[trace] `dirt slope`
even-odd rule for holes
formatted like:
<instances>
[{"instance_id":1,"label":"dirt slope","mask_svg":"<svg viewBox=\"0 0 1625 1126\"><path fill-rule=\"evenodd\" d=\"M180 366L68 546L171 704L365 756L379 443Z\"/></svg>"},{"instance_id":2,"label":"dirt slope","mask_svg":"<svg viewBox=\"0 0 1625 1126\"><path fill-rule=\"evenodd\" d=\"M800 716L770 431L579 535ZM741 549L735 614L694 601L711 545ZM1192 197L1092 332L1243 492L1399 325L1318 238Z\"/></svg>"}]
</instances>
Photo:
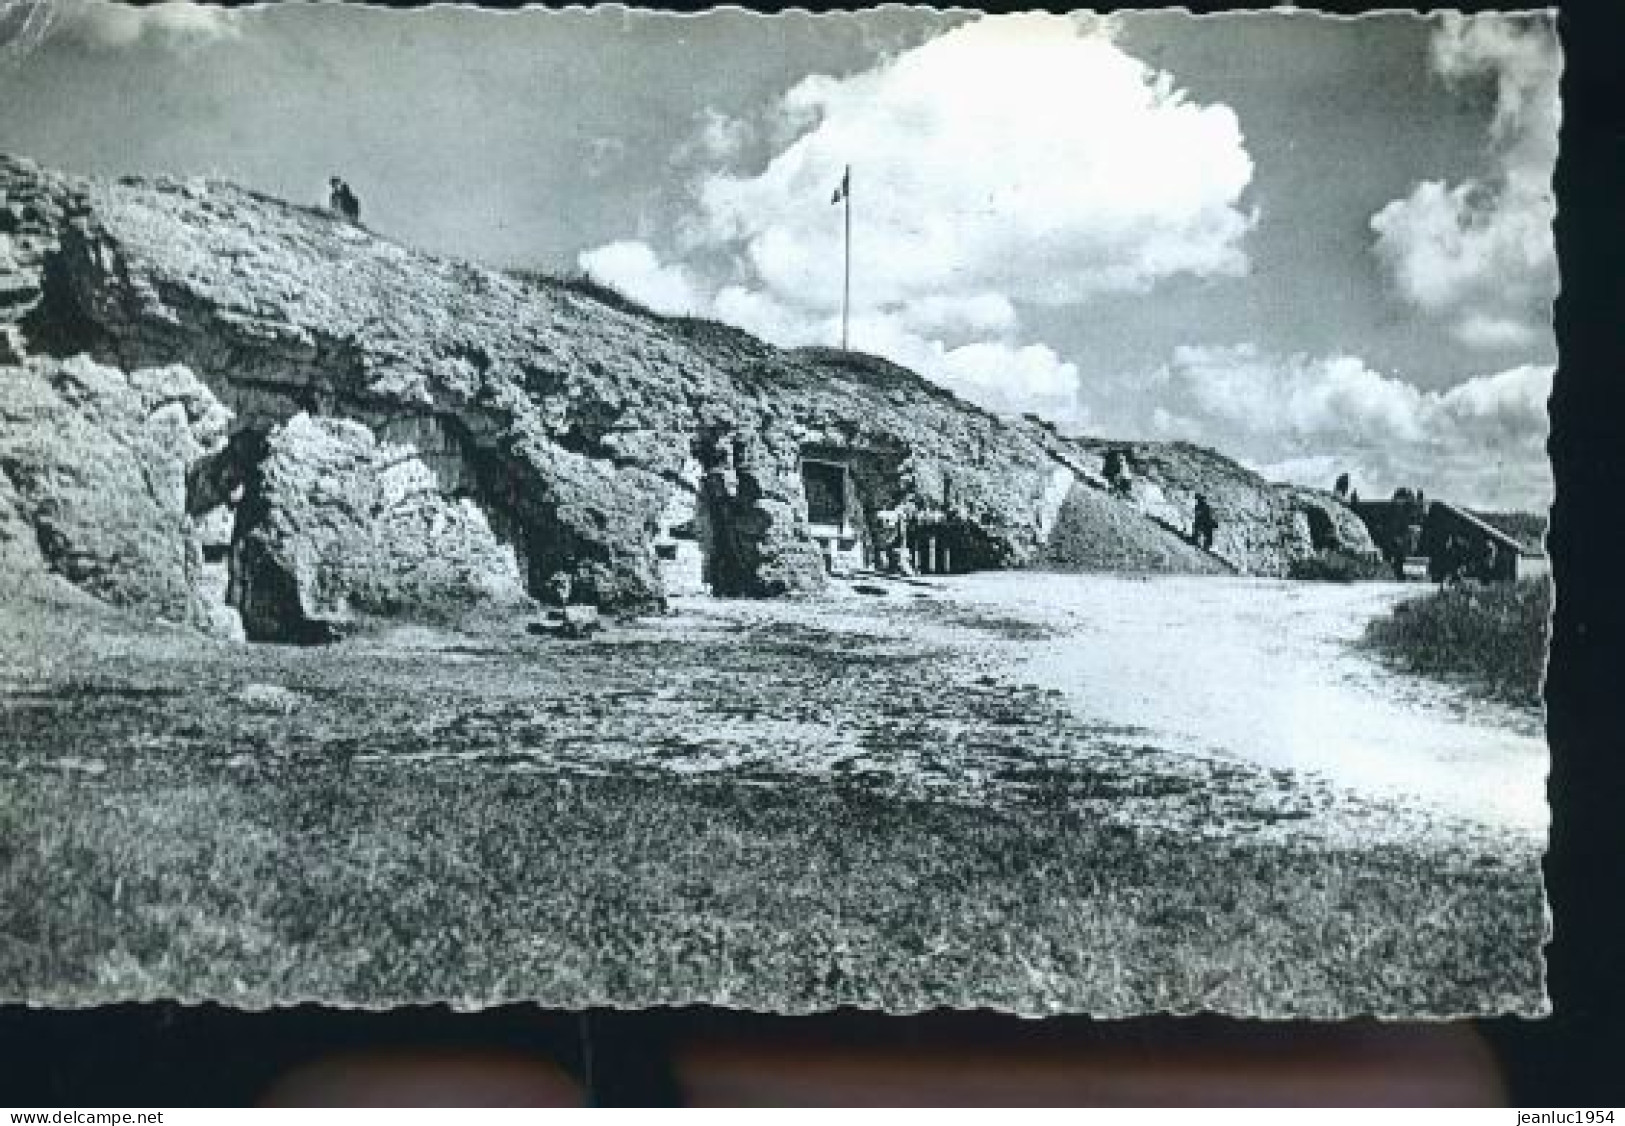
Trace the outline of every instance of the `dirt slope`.
<instances>
[{"instance_id":1,"label":"dirt slope","mask_svg":"<svg viewBox=\"0 0 1625 1126\"><path fill-rule=\"evenodd\" d=\"M1040 562L1055 570L1204 573L1226 573L1232 569L1222 559L1201 550L1103 490L1080 486L1069 493Z\"/></svg>"},{"instance_id":2,"label":"dirt slope","mask_svg":"<svg viewBox=\"0 0 1625 1126\"><path fill-rule=\"evenodd\" d=\"M1375 549L1364 523L1346 504L1316 490L1275 484L1214 451L1186 442L1163 443L1119 441L1078 437L1067 442L1086 468L1104 476L1106 455L1117 450L1126 464L1122 482L1113 495L1167 530L1189 538L1197 494L1205 496L1218 521L1212 553L1238 574L1287 576L1293 563L1329 549L1374 556Z\"/></svg>"}]
</instances>

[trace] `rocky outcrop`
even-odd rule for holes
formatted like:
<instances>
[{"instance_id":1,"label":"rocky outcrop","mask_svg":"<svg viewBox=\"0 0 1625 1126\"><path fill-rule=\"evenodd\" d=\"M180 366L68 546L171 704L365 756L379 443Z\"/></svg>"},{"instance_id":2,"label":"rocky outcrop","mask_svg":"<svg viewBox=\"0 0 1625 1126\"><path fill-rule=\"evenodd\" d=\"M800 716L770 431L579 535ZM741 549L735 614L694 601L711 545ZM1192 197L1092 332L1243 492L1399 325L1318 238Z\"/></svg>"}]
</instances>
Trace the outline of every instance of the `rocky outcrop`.
<instances>
[{"instance_id":1,"label":"rocky outcrop","mask_svg":"<svg viewBox=\"0 0 1625 1126\"><path fill-rule=\"evenodd\" d=\"M453 619L479 609L534 609L514 547L498 538L483 510L453 484L449 489L414 447L379 441L362 423L299 414L273 431L236 520L233 603L239 607L249 637L272 640L320 640L338 633L357 618L410 615Z\"/></svg>"},{"instance_id":2,"label":"rocky outcrop","mask_svg":"<svg viewBox=\"0 0 1625 1126\"><path fill-rule=\"evenodd\" d=\"M170 457L188 473L183 499L152 527L143 560L164 540L179 560L196 547L205 560L186 594L186 570L94 577L58 556L42 562L128 600L138 593L175 614L182 603L239 607L253 637L316 636L352 616L453 612L465 606L518 607L562 571L581 596L611 609L648 609L679 588L758 597L815 590L825 581L824 558L809 521L804 464L835 464L852 490L839 533L861 548L875 543L881 513L906 512L913 550L954 568L1113 565L1281 573L1303 539L1298 500L1256 479L1215 490L1222 528L1212 557L1180 541L1190 497L1184 462L1125 497L1102 481L1096 448L1024 422L995 418L899 367L867 356L813 349L785 351L715 323L656 317L586 286L514 276L416 252L317 209L289 205L225 183L167 180L84 181L0 157L0 359L9 380L46 380L75 363L109 384L184 369L220 409L224 432ZM8 443L73 445L62 427L33 416L12 418ZM50 490L11 502L15 525L37 529ZM125 392L115 415L147 418Z\"/></svg>"},{"instance_id":3,"label":"rocky outcrop","mask_svg":"<svg viewBox=\"0 0 1625 1126\"><path fill-rule=\"evenodd\" d=\"M81 356L65 360L32 359L22 365L0 366L0 566L12 586L46 574L57 574L107 602L229 634L235 631L232 617L200 594L204 564L200 541L188 505L188 476L196 465L225 445L230 414L186 368L177 366L123 372Z\"/></svg>"},{"instance_id":4,"label":"rocky outcrop","mask_svg":"<svg viewBox=\"0 0 1625 1126\"><path fill-rule=\"evenodd\" d=\"M445 491L433 468L410 447L381 442L362 424L299 415L275 428L244 465L242 443L229 440L233 415L183 366L124 371L79 356L0 367L0 565L12 585L57 575L101 599L234 639L320 641L367 615L456 616L476 609L531 609L514 551L496 536L478 505Z\"/></svg>"}]
</instances>

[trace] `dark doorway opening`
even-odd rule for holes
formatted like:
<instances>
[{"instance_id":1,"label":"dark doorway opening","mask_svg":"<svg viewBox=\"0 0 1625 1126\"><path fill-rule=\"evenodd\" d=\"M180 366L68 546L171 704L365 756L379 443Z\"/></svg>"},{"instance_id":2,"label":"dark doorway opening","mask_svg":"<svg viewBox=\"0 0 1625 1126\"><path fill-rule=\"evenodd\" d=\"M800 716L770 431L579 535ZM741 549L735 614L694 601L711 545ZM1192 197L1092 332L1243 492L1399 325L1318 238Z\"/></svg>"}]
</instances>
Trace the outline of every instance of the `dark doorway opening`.
<instances>
[{"instance_id":1,"label":"dark doorway opening","mask_svg":"<svg viewBox=\"0 0 1625 1126\"><path fill-rule=\"evenodd\" d=\"M1317 507L1309 507L1304 510L1308 521L1312 548L1317 552L1329 550L1337 547L1339 542L1335 525L1331 517L1324 509Z\"/></svg>"},{"instance_id":2,"label":"dark doorway opening","mask_svg":"<svg viewBox=\"0 0 1625 1126\"><path fill-rule=\"evenodd\" d=\"M846 521L848 498L848 473L845 465L809 460L802 463L803 484L807 502L808 520L810 524L842 528Z\"/></svg>"}]
</instances>

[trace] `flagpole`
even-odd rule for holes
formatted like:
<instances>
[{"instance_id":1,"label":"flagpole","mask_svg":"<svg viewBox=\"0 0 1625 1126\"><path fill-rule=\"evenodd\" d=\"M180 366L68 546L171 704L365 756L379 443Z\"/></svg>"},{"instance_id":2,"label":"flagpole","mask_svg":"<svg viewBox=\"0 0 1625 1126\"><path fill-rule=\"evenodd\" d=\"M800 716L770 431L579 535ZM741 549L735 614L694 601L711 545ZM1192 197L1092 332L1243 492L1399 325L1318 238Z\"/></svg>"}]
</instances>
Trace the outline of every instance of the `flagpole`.
<instances>
[{"instance_id":1,"label":"flagpole","mask_svg":"<svg viewBox=\"0 0 1625 1126\"><path fill-rule=\"evenodd\" d=\"M844 211L844 266L842 324L842 350L847 352L849 340L848 332L851 277L851 166L847 165L843 182L845 189L843 193Z\"/></svg>"}]
</instances>

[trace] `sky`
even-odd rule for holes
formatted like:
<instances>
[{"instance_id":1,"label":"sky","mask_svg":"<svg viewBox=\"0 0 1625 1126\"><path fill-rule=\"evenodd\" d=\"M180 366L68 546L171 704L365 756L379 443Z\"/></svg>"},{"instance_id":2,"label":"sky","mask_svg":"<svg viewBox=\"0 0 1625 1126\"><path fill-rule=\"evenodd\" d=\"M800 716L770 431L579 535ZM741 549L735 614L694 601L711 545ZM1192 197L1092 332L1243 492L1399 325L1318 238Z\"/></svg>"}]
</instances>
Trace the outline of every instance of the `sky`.
<instances>
[{"instance_id":1,"label":"sky","mask_svg":"<svg viewBox=\"0 0 1625 1126\"><path fill-rule=\"evenodd\" d=\"M1175 13L990 16L894 8L854 15L635 15L624 10L491 12L447 7L408 11L304 3L229 10L170 3L137 10L96 0L60 0L24 50L0 52L0 149L80 173L218 176L297 201L322 201L330 174L350 182L373 229L429 250L496 266L590 274L657 309L724 319L786 346L840 341L843 207L831 195L851 165L852 348L893 358L993 411L1037 413L1070 432L1207 443L1272 477L1326 487L1342 471L1369 497L1405 484L1480 507L1542 509L1551 499L1546 403L1556 353L1549 315L1558 282L1550 230L1561 60L1551 16L1374 16L1353 20L1280 13L1201 18Z\"/></svg>"}]
</instances>

